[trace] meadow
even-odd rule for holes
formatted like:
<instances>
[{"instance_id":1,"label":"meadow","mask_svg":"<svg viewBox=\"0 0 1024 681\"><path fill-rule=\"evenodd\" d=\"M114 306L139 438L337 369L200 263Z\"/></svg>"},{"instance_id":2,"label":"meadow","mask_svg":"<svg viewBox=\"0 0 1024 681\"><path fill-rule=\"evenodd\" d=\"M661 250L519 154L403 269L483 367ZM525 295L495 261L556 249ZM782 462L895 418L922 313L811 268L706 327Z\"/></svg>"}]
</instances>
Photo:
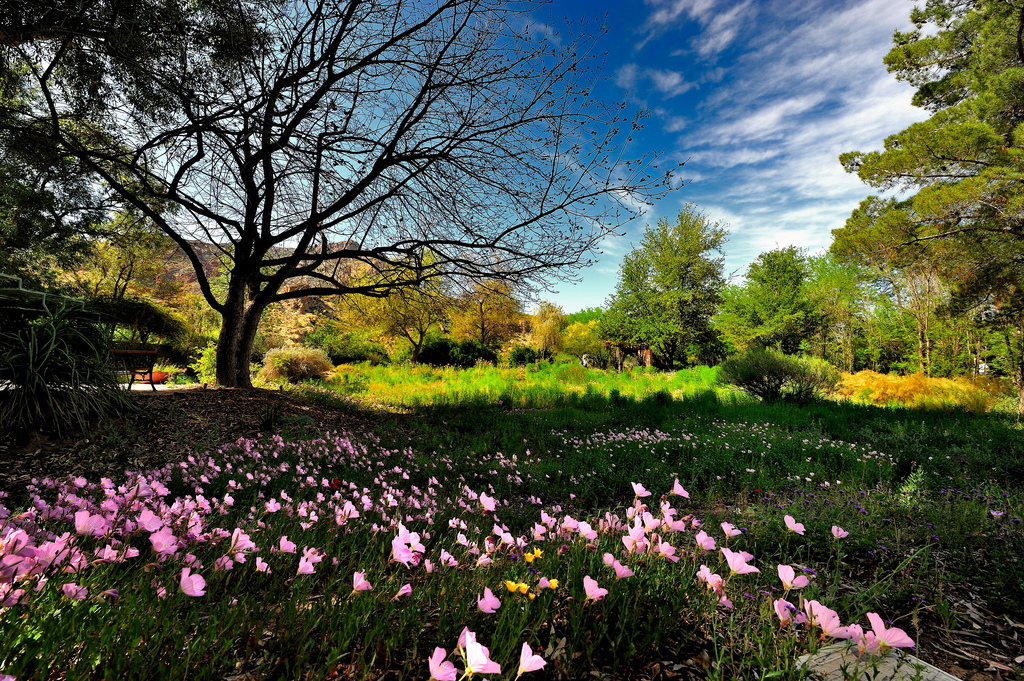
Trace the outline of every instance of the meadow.
<instances>
[{"instance_id":1,"label":"meadow","mask_svg":"<svg viewBox=\"0 0 1024 681\"><path fill-rule=\"evenodd\" d=\"M328 382L295 388L307 402L406 412L412 426L367 434L306 432L300 424L254 439L230 443L157 470L126 472L123 479L39 479L28 502L0 508L0 671L17 679L82 678L465 678L804 678L797 656L837 640L849 640L867 667L889 648L910 646L927 661L948 662L938 651L952 638L984 641L957 664L1019 678L1022 647L1013 634L1023 611L1024 432L1015 416L956 408L912 409L834 401L798 408L763 404L717 384L713 370L614 373L555 365L515 368L339 367Z\"/></svg>"}]
</instances>

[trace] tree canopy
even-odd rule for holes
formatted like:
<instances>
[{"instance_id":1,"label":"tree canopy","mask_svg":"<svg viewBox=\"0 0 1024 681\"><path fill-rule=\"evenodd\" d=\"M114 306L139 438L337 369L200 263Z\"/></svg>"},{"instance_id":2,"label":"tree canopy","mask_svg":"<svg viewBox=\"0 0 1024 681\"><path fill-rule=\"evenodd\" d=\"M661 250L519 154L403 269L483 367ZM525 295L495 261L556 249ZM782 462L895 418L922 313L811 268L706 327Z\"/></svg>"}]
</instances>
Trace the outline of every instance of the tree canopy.
<instances>
[{"instance_id":1,"label":"tree canopy","mask_svg":"<svg viewBox=\"0 0 1024 681\"><path fill-rule=\"evenodd\" d=\"M711 327L710 322L722 300L724 257L721 252L728 235L727 226L714 221L692 204L688 204L679 213L674 223L663 217L654 227L647 226L641 243L626 255L621 266L616 291L609 300L601 321L604 335L618 342L650 349L671 365L677 351L704 340Z\"/></svg>"},{"instance_id":2,"label":"tree canopy","mask_svg":"<svg viewBox=\"0 0 1024 681\"><path fill-rule=\"evenodd\" d=\"M717 320L717 325L725 337L739 349L756 348L773 348L788 354L798 352L802 341L809 336L814 323L814 307L805 290L805 283L809 273L807 257L803 251L793 246L761 253L748 269L746 283L741 286L732 286L727 289L722 311Z\"/></svg>"}]
</instances>

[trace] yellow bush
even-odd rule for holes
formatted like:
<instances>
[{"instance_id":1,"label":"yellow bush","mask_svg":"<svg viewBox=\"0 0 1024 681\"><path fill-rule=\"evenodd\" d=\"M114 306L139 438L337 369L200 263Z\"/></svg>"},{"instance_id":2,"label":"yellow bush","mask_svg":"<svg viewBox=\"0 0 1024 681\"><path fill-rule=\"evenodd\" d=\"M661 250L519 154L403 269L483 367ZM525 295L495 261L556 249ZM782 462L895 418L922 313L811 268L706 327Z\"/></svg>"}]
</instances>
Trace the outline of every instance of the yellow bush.
<instances>
[{"instance_id":1,"label":"yellow bush","mask_svg":"<svg viewBox=\"0 0 1024 681\"><path fill-rule=\"evenodd\" d=\"M333 367L328 356L322 349L301 347L275 348L266 353L263 367L260 373L261 379L271 381L286 380L294 383L317 378L325 378Z\"/></svg>"},{"instance_id":2,"label":"yellow bush","mask_svg":"<svg viewBox=\"0 0 1024 681\"><path fill-rule=\"evenodd\" d=\"M949 410L960 408L973 412L987 411L1006 390L1005 382L989 377L980 377L973 379L962 377L954 379L928 377L922 374L906 376L879 373L867 370L852 374L843 374L837 394L856 402L880 405L899 405L930 410Z\"/></svg>"}]
</instances>

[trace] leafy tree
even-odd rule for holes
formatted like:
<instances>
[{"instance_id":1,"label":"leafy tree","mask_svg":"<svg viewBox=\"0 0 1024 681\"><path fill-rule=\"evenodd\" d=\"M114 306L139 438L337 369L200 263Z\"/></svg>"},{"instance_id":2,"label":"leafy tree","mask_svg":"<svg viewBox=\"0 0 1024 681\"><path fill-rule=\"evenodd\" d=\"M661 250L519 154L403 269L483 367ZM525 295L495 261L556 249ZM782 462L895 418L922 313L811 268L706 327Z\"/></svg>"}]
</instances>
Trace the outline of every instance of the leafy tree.
<instances>
[{"instance_id":1,"label":"leafy tree","mask_svg":"<svg viewBox=\"0 0 1024 681\"><path fill-rule=\"evenodd\" d=\"M661 218L655 227L647 227L640 245L626 255L621 266L616 291L607 303L607 309L601 319L602 335L616 342L649 348L671 365L678 350L700 341L705 335L722 299L724 258L722 249L728 235L726 225L712 221L693 204L687 204L679 213L674 224Z\"/></svg>"},{"instance_id":2,"label":"leafy tree","mask_svg":"<svg viewBox=\"0 0 1024 681\"><path fill-rule=\"evenodd\" d=\"M592 321L598 321L602 318L603 311L601 307L586 307L577 312L568 314L564 316L563 320L566 325L570 325L577 322L584 323L588 323Z\"/></svg>"},{"instance_id":3,"label":"leafy tree","mask_svg":"<svg viewBox=\"0 0 1024 681\"><path fill-rule=\"evenodd\" d=\"M605 366L608 362L609 354L601 337L599 329L599 321L595 319L588 322L573 322L566 327L563 333L563 350L580 358L585 354L594 362L600 366Z\"/></svg>"},{"instance_id":4,"label":"leafy tree","mask_svg":"<svg viewBox=\"0 0 1024 681\"><path fill-rule=\"evenodd\" d=\"M811 340L813 353L848 372L853 372L855 361L855 347L864 317L867 313L868 275L863 269L855 265L842 262L830 254L808 258L808 276L806 282L806 292L817 315L817 329Z\"/></svg>"},{"instance_id":5,"label":"leafy tree","mask_svg":"<svg viewBox=\"0 0 1024 681\"><path fill-rule=\"evenodd\" d=\"M522 302L516 299L510 287L504 282L479 282L470 290L456 300L451 321L451 335L456 338L476 340L480 345L494 349L522 332L526 323Z\"/></svg>"},{"instance_id":6,"label":"leafy tree","mask_svg":"<svg viewBox=\"0 0 1024 681\"><path fill-rule=\"evenodd\" d=\"M562 330L564 316L561 307L547 301L542 301L539 305L537 313L533 317L530 336L534 344L541 351L541 358L545 358L561 350L563 345Z\"/></svg>"},{"instance_id":7,"label":"leafy tree","mask_svg":"<svg viewBox=\"0 0 1024 681\"><path fill-rule=\"evenodd\" d=\"M4 131L0 118L0 272L22 278L28 287L54 289L60 286L59 273L77 269L90 250L89 237L97 232L107 206L97 191L94 177L77 161L37 143L29 136ZM0 70L0 110L27 106L29 98L21 75Z\"/></svg>"},{"instance_id":8,"label":"leafy tree","mask_svg":"<svg viewBox=\"0 0 1024 681\"><path fill-rule=\"evenodd\" d=\"M742 286L730 286L726 291L721 313L716 321L716 326L737 349L758 348L774 348L790 355L800 350L801 343L809 338L816 325L814 304L808 295L805 284L809 273L807 257L801 249L790 246L760 254L748 269L746 283Z\"/></svg>"},{"instance_id":9,"label":"leafy tree","mask_svg":"<svg viewBox=\"0 0 1024 681\"><path fill-rule=\"evenodd\" d=\"M177 248L174 243L145 220L129 212L122 212L111 221L102 226L103 236L90 241L91 248L80 267L73 272L78 288L87 296L102 296L119 299L129 294L137 296L158 293L173 293L163 278L168 260Z\"/></svg>"},{"instance_id":10,"label":"leafy tree","mask_svg":"<svg viewBox=\"0 0 1024 681\"><path fill-rule=\"evenodd\" d=\"M845 153L839 158L849 172L855 172L867 185L884 190L900 190L907 198L869 196L851 216L845 227L834 232L833 252L843 257L885 260L885 269L920 278L912 264L924 260L942 264L938 272L946 287L988 291L994 298L1010 300L1020 285L1015 265L1024 254L1024 186L1021 182L1024 132L1019 126L1024 105L1024 16L1018 4L992 0L932 0L910 12L915 29L894 34L894 46L885 59L891 73L917 87L914 103L932 112L932 117L887 138L883 151ZM927 343L923 338L918 347L921 366L930 366ZM992 289L993 283L1005 287L1001 293ZM919 328L925 319L917 312Z\"/></svg>"},{"instance_id":11,"label":"leafy tree","mask_svg":"<svg viewBox=\"0 0 1024 681\"><path fill-rule=\"evenodd\" d=\"M358 316L357 324L372 328L383 342L400 338L409 343L412 362L419 362L419 355L425 343L432 334L436 334L448 320L455 304L449 293L449 288L445 280L431 279L418 285L395 289L386 297L342 296L340 306L348 309L350 319L353 314Z\"/></svg>"},{"instance_id":12,"label":"leafy tree","mask_svg":"<svg viewBox=\"0 0 1024 681\"><path fill-rule=\"evenodd\" d=\"M529 21L533 5L506 5L495 0L384 1L322 0L300 3L157 0L108 0L95 3L58 2L54 10L25 1L27 18L4 31L0 63L26 64L39 99L0 118L0 127L13 133L34 135L101 178L105 186L154 222L189 257L204 297L222 319L217 348L217 379L225 386L250 386L249 361L262 314L272 303L314 295L361 294L378 296L439 277L530 286L545 278L570 276L588 262L600 242L637 213L634 207L669 190L669 178L653 171L653 157L625 160L621 151L637 121L622 117L622 106L594 99L594 42L585 34L535 41ZM226 293L216 296L205 270L199 242L221 249L229 273ZM369 286L354 285L349 277L359 264L387 274ZM88 144L71 133L84 121L92 121ZM154 204L177 206L171 215L160 213Z\"/></svg>"}]
</instances>

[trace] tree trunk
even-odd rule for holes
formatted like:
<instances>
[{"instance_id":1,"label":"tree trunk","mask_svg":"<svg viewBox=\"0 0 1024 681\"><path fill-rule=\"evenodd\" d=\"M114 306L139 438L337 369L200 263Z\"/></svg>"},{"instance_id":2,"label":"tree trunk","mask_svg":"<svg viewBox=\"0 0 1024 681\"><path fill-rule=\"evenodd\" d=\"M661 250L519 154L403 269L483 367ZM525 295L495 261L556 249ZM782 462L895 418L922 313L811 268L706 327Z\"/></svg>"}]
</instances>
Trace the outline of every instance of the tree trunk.
<instances>
[{"instance_id":1,"label":"tree trunk","mask_svg":"<svg viewBox=\"0 0 1024 681\"><path fill-rule=\"evenodd\" d=\"M216 354L216 372L218 384L224 387L239 388L251 388L250 361L256 334L262 314L267 305L263 296L256 296L255 300L249 301L249 282L245 276L237 274L240 268L236 267L231 276L228 293L223 313Z\"/></svg>"}]
</instances>

